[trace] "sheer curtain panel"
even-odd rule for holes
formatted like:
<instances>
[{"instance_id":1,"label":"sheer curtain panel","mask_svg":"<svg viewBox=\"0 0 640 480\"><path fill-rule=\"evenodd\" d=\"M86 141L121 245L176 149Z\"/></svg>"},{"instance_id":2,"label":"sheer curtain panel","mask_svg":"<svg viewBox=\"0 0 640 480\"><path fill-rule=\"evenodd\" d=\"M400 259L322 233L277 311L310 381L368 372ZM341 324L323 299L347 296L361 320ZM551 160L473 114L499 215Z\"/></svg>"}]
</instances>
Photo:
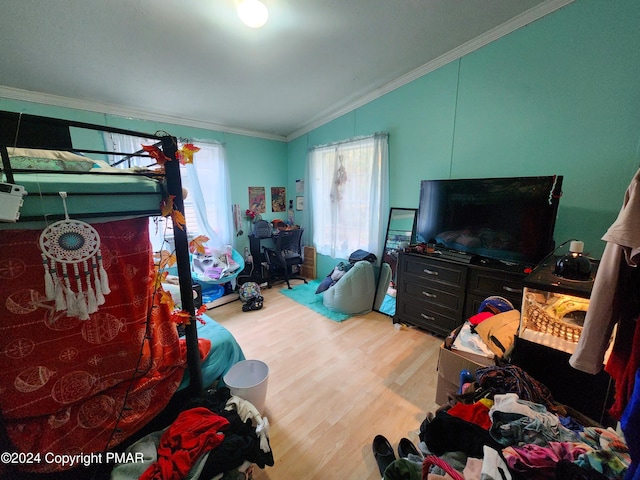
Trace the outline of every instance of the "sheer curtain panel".
<instances>
[{"instance_id":1,"label":"sheer curtain panel","mask_svg":"<svg viewBox=\"0 0 640 480\"><path fill-rule=\"evenodd\" d=\"M309 151L304 185L308 187L308 196L305 200L308 204L305 225L308 231L312 232L312 240L318 253L336 258L348 258L353 251L362 249L378 255L384 243L384 226L389 208L389 181L388 136L385 132L367 137L353 139L325 146L314 147Z\"/></svg>"},{"instance_id":2,"label":"sheer curtain panel","mask_svg":"<svg viewBox=\"0 0 640 480\"><path fill-rule=\"evenodd\" d=\"M184 200L188 237L194 237L200 234L205 235L210 239L207 245L216 249L220 249L227 245L233 245L231 197L228 171L223 144L195 141L193 143L201 149L194 155L194 163L180 166L183 187L189 192ZM108 150L131 153L138 152L142 149L142 145L150 145L149 139L132 137L116 134L105 134L105 143ZM159 218L150 227L151 238L155 251L159 250L165 236L165 231L172 228L170 220L166 218ZM138 166L147 166L154 161L147 157L132 157L116 166L123 168ZM109 163L118 162L122 156L114 156Z\"/></svg>"}]
</instances>

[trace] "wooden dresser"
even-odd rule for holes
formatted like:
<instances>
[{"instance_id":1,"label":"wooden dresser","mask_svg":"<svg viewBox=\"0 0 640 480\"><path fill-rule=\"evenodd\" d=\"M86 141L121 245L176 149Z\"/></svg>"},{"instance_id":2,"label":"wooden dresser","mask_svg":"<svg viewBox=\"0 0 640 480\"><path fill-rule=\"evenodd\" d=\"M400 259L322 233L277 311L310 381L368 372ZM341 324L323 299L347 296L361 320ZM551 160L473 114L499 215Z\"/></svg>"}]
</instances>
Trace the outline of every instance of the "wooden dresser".
<instances>
[{"instance_id":1,"label":"wooden dresser","mask_svg":"<svg viewBox=\"0 0 640 480\"><path fill-rule=\"evenodd\" d=\"M491 266L435 256L401 252L398 263L396 311L393 321L417 326L444 337L478 311L480 303L489 296L498 295L507 299L519 310L522 299L522 279L526 276L524 272L502 270Z\"/></svg>"}]
</instances>

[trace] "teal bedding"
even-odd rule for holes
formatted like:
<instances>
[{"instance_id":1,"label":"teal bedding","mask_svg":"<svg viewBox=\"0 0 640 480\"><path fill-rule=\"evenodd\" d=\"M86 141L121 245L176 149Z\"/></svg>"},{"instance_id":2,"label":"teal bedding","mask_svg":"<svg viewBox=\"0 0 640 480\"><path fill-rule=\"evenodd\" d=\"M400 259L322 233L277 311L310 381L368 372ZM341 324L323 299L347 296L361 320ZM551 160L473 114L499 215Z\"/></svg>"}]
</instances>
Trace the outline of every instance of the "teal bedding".
<instances>
[{"instance_id":1,"label":"teal bedding","mask_svg":"<svg viewBox=\"0 0 640 480\"><path fill-rule=\"evenodd\" d=\"M205 389L212 385L217 380L221 380L222 378L234 364L245 359L244 353L234 337L227 329L212 319L208 316L202 316L206 323L205 325L198 323L197 327L198 333L198 338L205 338L211 341L211 348L209 353L206 358L202 361L201 365L203 385ZM186 388L189 384L190 375L187 368L178 390Z\"/></svg>"},{"instance_id":2,"label":"teal bedding","mask_svg":"<svg viewBox=\"0 0 640 480\"><path fill-rule=\"evenodd\" d=\"M64 207L59 192L67 192L67 207L70 216L141 215L159 215L164 188L162 182L139 174L125 173L76 173L48 172L46 173L14 173L15 184L23 186L28 193L23 199L19 222L24 221L42 220L44 216L64 216Z\"/></svg>"}]
</instances>

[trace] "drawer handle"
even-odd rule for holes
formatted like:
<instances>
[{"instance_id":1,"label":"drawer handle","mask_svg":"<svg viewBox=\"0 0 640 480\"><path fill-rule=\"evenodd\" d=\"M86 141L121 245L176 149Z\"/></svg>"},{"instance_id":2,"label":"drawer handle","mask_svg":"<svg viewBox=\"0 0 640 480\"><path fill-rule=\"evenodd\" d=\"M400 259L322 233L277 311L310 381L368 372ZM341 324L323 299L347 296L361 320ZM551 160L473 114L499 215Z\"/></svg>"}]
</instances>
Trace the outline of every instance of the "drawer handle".
<instances>
[{"instance_id":1,"label":"drawer handle","mask_svg":"<svg viewBox=\"0 0 640 480\"><path fill-rule=\"evenodd\" d=\"M422 294L427 297L430 298L437 298L437 294L429 293L431 292L422 291Z\"/></svg>"},{"instance_id":2,"label":"drawer handle","mask_svg":"<svg viewBox=\"0 0 640 480\"><path fill-rule=\"evenodd\" d=\"M430 321L434 321L435 319L435 317L427 315L423 313L421 313L420 316L425 319Z\"/></svg>"},{"instance_id":3,"label":"drawer handle","mask_svg":"<svg viewBox=\"0 0 640 480\"><path fill-rule=\"evenodd\" d=\"M520 294L524 291L521 289L515 288L504 286L503 285L502 289L508 292L513 293L520 293Z\"/></svg>"},{"instance_id":4,"label":"drawer handle","mask_svg":"<svg viewBox=\"0 0 640 480\"><path fill-rule=\"evenodd\" d=\"M427 269L424 269L424 273L426 273L428 275L432 275L436 276L440 274L438 273L440 272Z\"/></svg>"}]
</instances>

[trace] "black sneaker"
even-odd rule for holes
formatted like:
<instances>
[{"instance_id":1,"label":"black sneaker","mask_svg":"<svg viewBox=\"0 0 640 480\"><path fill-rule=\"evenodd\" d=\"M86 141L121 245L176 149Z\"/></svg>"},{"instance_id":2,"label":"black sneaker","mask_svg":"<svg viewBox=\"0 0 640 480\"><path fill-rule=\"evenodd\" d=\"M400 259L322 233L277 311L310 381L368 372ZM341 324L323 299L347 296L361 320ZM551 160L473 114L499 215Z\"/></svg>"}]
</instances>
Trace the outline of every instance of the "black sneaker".
<instances>
[{"instance_id":1,"label":"black sneaker","mask_svg":"<svg viewBox=\"0 0 640 480\"><path fill-rule=\"evenodd\" d=\"M255 301L254 299L250 299L247 303L243 304L242 308L243 312L247 312L253 309L253 305Z\"/></svg>"},{"instance_id":2,"label":"black sneaker","mask_svg":"<svg viewBox=\"0 0 640 480\"><path fill-rule=\"evenodd\" d=\"M263 302L262 297L259 297L253 301L251 306L251 310L258 310L262 308L263 306Z\"/></svg>"},{"instance_id":3,"label":"black sneaker","mask_svg":"<svg viewBox=\"0 0 640 480\"><path fill-rule=\"evenodd\" d=\"M396 460L396 458L392 447L388 440L382 435L376 435L372 443L372 450L381 475L384 476L384 472L388 466Z\"/></svg>"},{"instance_id":4,"label":"black sneaker","mask_svg":"<svg viewBox=\"0 0 640 480\"><path fill-rule=\"evenodd\" d=\"M409 454L411 454L417 457L422 458L424 457L420 451L416 447L408 438L403 438L399 441L398 448L398 454L400 458L408 458Z\"/></svg>"}]
</instances>

